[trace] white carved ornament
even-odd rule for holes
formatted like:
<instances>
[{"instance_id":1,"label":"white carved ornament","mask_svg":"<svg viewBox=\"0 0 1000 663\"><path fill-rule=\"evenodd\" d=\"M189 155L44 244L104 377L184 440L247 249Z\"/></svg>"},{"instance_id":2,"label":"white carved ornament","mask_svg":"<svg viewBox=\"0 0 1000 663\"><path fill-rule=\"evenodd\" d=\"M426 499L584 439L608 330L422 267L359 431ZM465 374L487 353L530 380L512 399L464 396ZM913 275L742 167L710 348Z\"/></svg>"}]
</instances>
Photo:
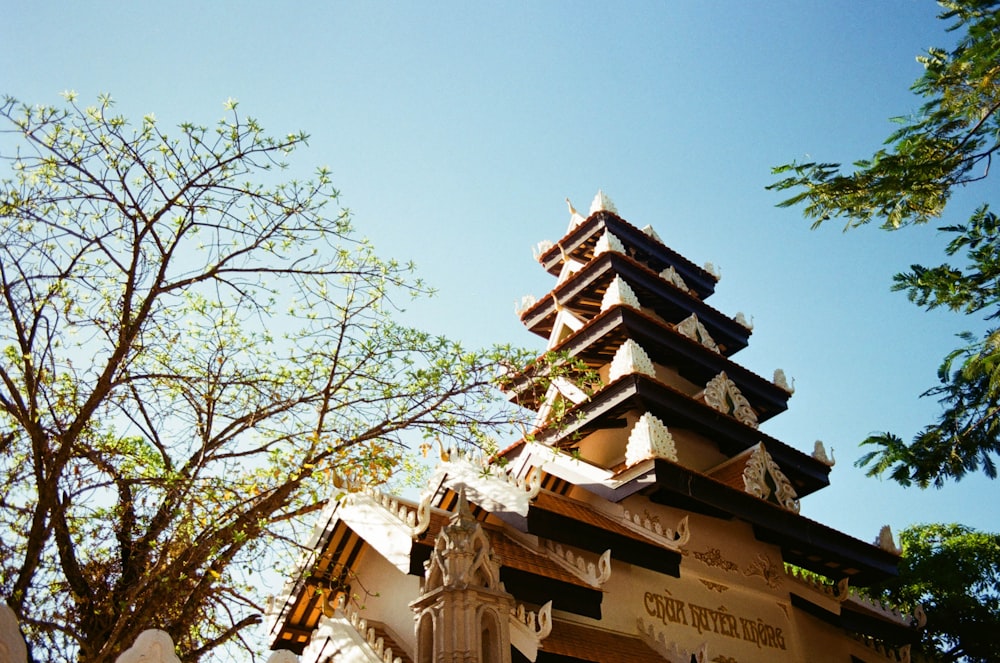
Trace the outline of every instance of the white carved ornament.
<instances>
[{"instance_id":1,"label":"white carved ornament","mask_svg":"<svg viewBox=\"0 0 1000 663\"><path fill-rule=\"evenodd\" d=\"M610 578L611 570L611 549L606 550L598 559L596 563L585 558L559 543L545 539L543 544L551 559L572 573L595 587L603 585Z\"/></svg>"},{"instance_id":2,"label":"white carved ornament","mask_svg":"<svg viewBox=\"0 0 1000 663\"><path fill-rule=\"evenodd\" d=\"M619 238L606 230L595 244L594 255L596 257L608 252L615 252L624 255L626 252L623 244Z\"/></svg>"},{"instance_id":3,"label":"white carved ornament","mask_svg":"<svg viewBox=\"0 0 1000 663\"><path fill-rule=\"evenodd\" d=\"M610 365L609 374L609 381L613 381L623 376L637 373L655 377L655 368L648 355L640 345L631 339L627 339L617 350Z\"/></svg>"},{"instance_id":4,"label":"white carved ornament","mask_svg":"<svg viewBox=\"0 0 1000 663\"><path fill-rule=\"evenodd\" d=\"M741 422L755 429L758 427L758 418L755 411L734 382L724 372L720 372L717 376L707 383L704 392L705 402L716 410L732 416Z\"/></svg>"},{"instance_id":5,"label":"white carved ornament","mask_svg":"<svg viewBox=\"0 0 1000 663\"><path fill-rule=\"evenodd\" d=\"M519 302L515 302L514 310L516 315L519 317L537 303L536 297L532 295L523 295Z\"/></svg>"},{"instance_id":6,"label":"white carved ornament","mask_svg":"<svg viewBox=\"0 0 1000 663\"><path fill-rule=\"evenodd\" d=\"M567 281L576 273L582 269L585 265L579 261L563 254L563 263L557 281L557 285L561 285Z\"/></svg>"},{"instance_id":7,"label":"white carved ornament","mask_svg":"<svg viewBox=\"0 0 1000 663\"><path fill-rule=\"evenodd\" d=\"M880 530L878 537L875 542L881 549L898 555L902 554L902 549L896 545L890 525L884 525Z\"/></svg>"},{"instance_id":8,"label":"white carved ornament","mask_svg":"<svg viewBox=\"0 0 1000 663\"><path fill-rule=\"evenodd\" d=\"M835 584L826 583L821 577L796 567L786 566L785 569L786 577L791 579L823 595L831 601L844 602L850 594L849 582L851 577L846 576Z\"/></svg>"},{"instance_id":9,"label":"white carved ornament","mask_svg":"<svg viewBox=\"0 0 1000 663\"><path fill-rule=\"evenodd\" d=\"M335 618L345 621L350 624L361 641L371 649L376 658L383 663L402 663L402 658L395 655L391 647L386 646L383 638L378 636L374 627L369 627L367 620L356 610L345 602L342 597L338 603ZM302 655L308 660L312 659L308 650ZM314 649L315 635L308 649ZM273 663L269 658L268 663Z\"/></svg>"},{"instance_id":10,"label":"white carved ornament","mask_svg":"<svg viewBox=\"0 0 1000 663\"><path fill-rule=\"evenodd\" d=\"M667 640L666 634L662 631L657 631L652 623L646 624L642 618L637 618L637 626L640 637L648 646L670 663L689 663L693 660L702 663L708 663L708 642L703 642L697 650L689 650L680 646L677 642Z\"/></svg>"},{"instance_id":11,"label":"white carved ornament","mask_svg":"<svg viewBox=\"0 0 1000 663\"><path fill-rule=\"evenodd\" d=\"M174 644L169 634L162 630L150 629L140 633L132 646L117 657L116 663L180 663L180 659L176 655L174 651Z\"/></svg>"},{"instance_id":12,"label":"white carved ornament","mask_svg":"<svg viewBox=\"0 0 1000 663\"><path fill-rule=\"evenodd\" d=\"M601 190L599 190L592 201L589 212L591 215L599 211L608 211L616 214L619 212L610 198Z\"/></svg>"},{"instance_id":13,"label":"white carved ornament","mask_svg":"<svg viewBox=\"0 0 1000 663\"><path fill-rule=\"evenodd\" d=\"M354 492L366 494L376 503L404 524L409 530L411 537L416 537L423 533L429 525L430 519L431 501L433 496L433 492L428 492L423 495L420 501L415 507L402 501L395 497L369 486L365 486ZM347 501L354 501L352 498Z\"/></svg>"},{"instance_id":14,"label":"white carved ornament","mask_svg":"<svg viewBox=\"0 0 1000 663\"><path fill-rule=\"evenodd\" d=\"M773 380L774 384L785 391L790 394L794 394L794 379L790 385L783 370L779 368L774 370Z\"/></svg>"},{"instance_id":15,"label":"white carved ornament","mask_svg":"<svg viewBox=\"0 0 1000 663\"><path fill-rule=\"evenodd\" d=\"M663 242L659 235L656 232L651 225L647 225L641 229L643 233L655 240L661 244L663 244Z\"/></svg>"},{"instance_id":16,"label":"white carved ornament","mask_svg":"<svg viewBox=\"0 0 1000 663\"><path fill-rule=\"evenodd\" d=\"M554 244L551 240L540 240L532 250L533 256L536 261L540 261L542 256L550 250L551 250Z\"/></svg>"},{"instance_id":17,"label":"white carved ornament","mask_svg":"<svg viewBox=\"0 0 1000 663\"><path fill-rule=\"evenodd\" d=\"M458 507L448 523L438 535L430 558L425 564L424 595L439 587L457 587L462 589L471 586L494 590L502 587L499 576L500 564L493 552L490 542L481 525L472 515L465 497L464 489L460 489Z\"/></svg>"},{"instance_id":18,"label":"white carved ornament","mask_svg":"<svg viewBox=\"0 0 1000 663\"><path fill-rule=\"evenodd\" d=\"M584 222L585 218L575 209L568 197L564 200L566 200L570 215L570 223L567 232L569 232Z\"/></svg>"},{"instance_id":19,"label":"white carved ornament","mask_svg":"<svg viewBox=\"0 0 1000 663\"><path fill-rule=\"evenodd\" d=\"M696 314L692 313L689 317L677 324L675 328L678 332L687 337L720 354L720 349L705 327L698 319Z\"/></svg>"},{"instance_id":20,"label":"white carved ornament","mask_svg":"<svg viewBox=\"0 0 1000 663\"><path fill-rule=\"evenodd\" d=\"M601 311L603 312L616 305L625 305L637 310L641 310L641 306L637 297L631 287L621 277L616 275L603 296L601 304Z\"/></svg>"},{"instance_id":21,"label":"white carved ornament","mask_svg":"<svg viewBox=\"0 0 1000 663\"><path fill-rule=\"evenodd\" d=\"M518 626L529 630L539 642L547 638L552 631L552 601L549 601L540 608L537 613L531 611L524 607L524 603L518 603L517 606L510 609L511 621Z\"/></svg>"},{"instance_id":22,"label":"white carved ornament","mask_svg":"<svg viewBox=\"0 0 1000 663\"><path fill-rule=\"evenodd\" d=\"M734 318L736 322L742 326L749 331L753 331L753 327L752 318L748 321L744 313L739 311Z\"/></svg>"},{"instance_id":23,"label":"white carved ornament","mask_svg":"<svg viewBox=\"0 0 1000 663\"><path fill-rule=\"evenodd\" d=\"M431 487L442 485L441 482L455 490L463 489L479 506L493 505L499 509L501 504L504 510L526 516L531 502L540 492L544 472L539 466L529 466L523 476L517 476L510 467L504 467L480 457L476 458L462 454L453 454L450 461L441 464L430 482Z\"/></svg>"},{"instance_id":24,"label":"white carved ornament","mask_svg":"<svg viewBox=\"0 0 1000 663\"><path fill-rule=\"evenodd\" d=\"M828 455L822 441L816 439L814 446L814 450L812 454L813 458L830 467L833 467L836 463L835 459L833 456L833 450L832 446Z\"/></svg>"},{"instance_id":25,"label":"white carved ornament","mask_svg":"<svg viewBox=\"0 0 1000 663\"><path fill-rule=\"evenodd\" d=\"M631 466L641 461L651 458L660 458L676 462L678 461L675 443L666 425L651 413L646 412L637 421L629 435L626 450L625 466Z\"/></svg>"},{"instance_id":26,"label":"white carved ornament","mask_svg":"<svg viewBox=\"0 0 1000 663\"><path fill-rule=\"evenodd\" d=\"M654 519L650 518L648 514L644 517L637 513L632 513L625 508L624 515L625 523L633 529L642 528L644 535L655 535L658 539L663 539L668 546L674 549L678 549L687 544L690 538L689 517L685 516L679 521L676 529L664 528L660 522L658 517Z\"/></svg>"},{"instance_id":27,"label":"white carved ornament","mask_svg":"<svg viewBox=\"0 0 1000 663\"><path fill-rule=\"evenodd\" d=\"M684 292L691 292L691 290L684 281L682 277L678 274L673 266L668 267L659 273L661 277Z\"/></svg>"},{"instance_id":28,"label":"white carved ornament","mask_svg":"<svg viewBox=\"0 0 1000 663\"><path fill-rule=\"evenodd\" d=\"M800 506L797 494L786 476L764 447L763 443L759 443L748 459L743 475L744 484L746 492L768 501L774 501L781 506L796 513L800 512Z\"/></svg>"},{"instance_id":29,"label":"white carved ornament","mask_svg":"<svg viewBox=\"0 0 1000 663\"><path fill-rule=\"evenodd\" d=\"M911 663L911 645L907 644L900 647L894 646L880 639L859 634L853 634L854 639L861 643L862 645L890 663Z\"/></svg>"},{"instance_id":30,"label":"white carved ornament","mask_svg":"<svg viewBox=\"0 0 1000 663\"><path fill-rule=\"evenodd\" d=\"M536 660L542 640L550 635L552 628L551 611L553 602L549 601L539 609L538 613L526 609L523 604L518 604L510 609L508 620L510 632L510 644L519 651L530 661Z\"/></svg>"}]
</instances>

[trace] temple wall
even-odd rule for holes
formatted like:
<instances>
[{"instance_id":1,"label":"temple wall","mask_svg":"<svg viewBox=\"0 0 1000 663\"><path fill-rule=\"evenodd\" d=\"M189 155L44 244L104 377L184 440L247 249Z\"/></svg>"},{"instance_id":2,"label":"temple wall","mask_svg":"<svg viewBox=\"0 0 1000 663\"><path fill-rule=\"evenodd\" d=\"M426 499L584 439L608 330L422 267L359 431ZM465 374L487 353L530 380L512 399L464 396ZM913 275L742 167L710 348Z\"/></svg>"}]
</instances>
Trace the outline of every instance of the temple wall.
<instances>
[{"instance_id":1,"label":"temple wall","mask_svg":"<svg viewBox=\"0 0 1000 663\"><path fill-rule=\"evenodd\" d=\"M357 574L360 581L370 594L366 596L359 586L354 587L354 593L357 597L355 607L363 618L380 622L386 626L394 637L410 652L414 651L415 640L414 614L407 604L419 595L419 578L402 573L374 550L369 550L358 565Z\"/></svg>"},{"instance_id":2,"label":"temple wall","mask_svg":"<svg viewBox=\"0 0 1000 663\"><path fill-rule=\"evenodd\" d=\"M721 655L740 660L802 661L797 651L799 639L788 596L788 583L778 549L755 540L750 525L690 514L689 525L691 533L680 567L681 577L677 578L613 560L611 577L604 587L601 627L627 633L642 629L683 650L694 652L707 643L711 657ZM626 509L657 520L666 528L675 528L686 512L653 504L640 496L626 501Z\"/></svg>"}]
</instances>

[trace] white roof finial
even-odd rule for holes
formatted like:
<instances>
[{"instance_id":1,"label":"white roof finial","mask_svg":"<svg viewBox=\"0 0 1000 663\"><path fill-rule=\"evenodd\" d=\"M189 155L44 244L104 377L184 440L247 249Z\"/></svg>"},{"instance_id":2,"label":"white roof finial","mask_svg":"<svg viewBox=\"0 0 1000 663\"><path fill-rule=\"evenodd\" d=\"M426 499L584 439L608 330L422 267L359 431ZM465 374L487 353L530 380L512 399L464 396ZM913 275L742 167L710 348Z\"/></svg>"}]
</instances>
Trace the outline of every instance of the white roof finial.
<instances>
[{"instance_id":1,"label":"white roof finial","mask_svg":"<svg viewBox=\"0 0 1000 663\"><path fill-rule=\"evenodd\" d=\"M600 189L591 203L589 214L593 214L599 211L607 211L617 214L617 210L614 204L608 196Z\"/></svg>"},{"instance_id":2,"label":"white roof finial","mask_svg":"<svg viewBox=\"0 0 1000 663\"><path fill-rule=\"evenodd\" d=\"M569 198L567 196L566 201L571 217L570 221L569 230L571 230L585 221L584 217L578 213L572 204Z\"/></svg>"}]
</instances>

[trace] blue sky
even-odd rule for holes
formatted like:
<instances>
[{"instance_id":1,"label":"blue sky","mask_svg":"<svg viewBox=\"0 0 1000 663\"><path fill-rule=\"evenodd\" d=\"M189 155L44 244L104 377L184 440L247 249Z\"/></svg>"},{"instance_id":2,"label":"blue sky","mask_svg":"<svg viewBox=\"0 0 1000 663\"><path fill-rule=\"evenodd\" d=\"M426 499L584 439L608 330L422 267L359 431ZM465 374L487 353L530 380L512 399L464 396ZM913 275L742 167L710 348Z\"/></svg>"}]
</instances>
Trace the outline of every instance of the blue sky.
<instances>
[{"instance_id":1,"label":"blue sky","mask_svg":"<svg viewBox=\"0 0 1000 663\"><path fill-rule=\"evenodd\" d=\"M802 514L871 541L886 522L896 530L913 522L958 521L996 531L995 484L976 478L925 492L867 478L856 468L857 442L874 431L892 430L906 439L935 416L936 404L917 395L934 384L937 365L960 330L981 328L981 322L942 312L924 313L889 289L891 275L914 262L940 262L944 240L932 226L889 234L871 227L843 234L837 223L812 232L797 211L774 208L781 196L765 191L772 166L792 160L850 161L868 155L893 128L887 119L913 110L919 105L907 88L922 72L914 57L930 46L950 43L930 0L731 2L333 2L7 3L0 36L8 56L0 64L0 91L32 103L59 103L61 90L75 89L86 102L107 91L130 118L154 111L163 127L188 120L207 125L220 117L227 97L277 135L302 129L311 134L310 148L294 156L292 174L304 175L328 164L361 233L372 238L383 254L416 261L420 275L440 290L437 298L410 305L407 320L474 345L505 341L542 348L545 343L522 330L512 308L523 294L543 295L554 282L532 259L532 245L562 236L568 221L564 197L585 211L599 187L611 195L623 217L640 227L651 223L666 243L695 262L717 264L723 277L710 303L726 313L754 316L752 344L735 359L768 378L778 366L797 381L789 411L765 425L765 431L807 452L821 438L837 457L830 487L804 501ZM962 219L986 191L968 190L956 199L952 219Z\"/></svg>"}]
</instances>

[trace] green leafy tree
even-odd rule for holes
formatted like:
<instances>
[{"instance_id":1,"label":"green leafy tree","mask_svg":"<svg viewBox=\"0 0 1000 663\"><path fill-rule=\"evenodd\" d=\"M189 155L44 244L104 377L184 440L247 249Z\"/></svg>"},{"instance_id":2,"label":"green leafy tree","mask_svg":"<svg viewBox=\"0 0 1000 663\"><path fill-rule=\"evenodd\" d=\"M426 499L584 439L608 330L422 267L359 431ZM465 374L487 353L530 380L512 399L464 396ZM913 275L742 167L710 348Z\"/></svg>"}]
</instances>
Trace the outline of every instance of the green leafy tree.
<instances>
[{"instance_id":1,"label":"green leafy tree","mask_svg":"<svg viewBox=\"0 0 1000 663\"><path fill-rule=\"evenodd\" d=\"M989 663L1000 659L1000 640L995 636L1000 629L1000 535L980 532L955 524L914 525L899 533L903 554L899 575L880 589L881 596L906 609L913 610L920 606L927 615L927 627L923 629L914 660L945 662Z\"/></svg>"},{"instance_id":2,"label":"green leafy tree","mask_svg":"<svg viewBox=\"0 0 1000 663\"><path fill-rule=\"evenodd\" d=\"M1000 4L994 0L941 0L944 11L940 16L960 36L952 50L932 48L919 59L926 71L912 88L925 102L915 115L896 119L900 127L888 137L883 148L845 172L838 163L790 163L774 169L784 177L768 188L795 193L780 205L801 207L815 227L836 216L845 219L848 228L878 220L885 229L893 230L939 218L956 189L988 178L994 154L1000 147ZM940 384L924 393L940 400L943 410L938 420L922 429L910 443L889 432L871 436L862 443L876 448L858 460L873 476L887 472L902 485L937 486L979 470L992 479L997 475L996 458L1000 450L1000 332L993 328L980 337L967 333L960 335L964 344L946 357L939 370ZM951 257L964 250L968 264L957 267L947 263L934 267L915 265L895 277L894 289L906 291L913 302L929 309L940 307L967 314L982 314L990 322L1000 317L1000 222L984 203L966 224L951 224L941 229L953 236L946 250Z\"/></svg>"},{"instance_id":3,"label":"green leafy tree","mask_svg":"<svg viewBox=\"0 0 1000 663\"><path fill-rule=\"evenodd\" d=\"M325 169L308 181L280 179L284 159L307 139L302 133L273 138L229 102L226 117L211 128L185 123L170 137L150 114L137 125L114 113L109 97L84 108L69 93L64 107L28 106L8 97L1 105L0 161L0 452L0 594L20 618L34 660L112 661L145 628L161 628L171 635L183 661L196 661L223 644L241 640L263 611L258 579L264 567L296 558L302 517L323 504L337 477L379 483L404 463L404 430L475 446L487 444L492 430L509 422L510 412L495 408L492 387L498 363L522 365L527 357L504 347L470 353L454 342L393 323L394 301L428 292L407 265L379 258L355 232Z\"/></svg>"}]
</instances>

